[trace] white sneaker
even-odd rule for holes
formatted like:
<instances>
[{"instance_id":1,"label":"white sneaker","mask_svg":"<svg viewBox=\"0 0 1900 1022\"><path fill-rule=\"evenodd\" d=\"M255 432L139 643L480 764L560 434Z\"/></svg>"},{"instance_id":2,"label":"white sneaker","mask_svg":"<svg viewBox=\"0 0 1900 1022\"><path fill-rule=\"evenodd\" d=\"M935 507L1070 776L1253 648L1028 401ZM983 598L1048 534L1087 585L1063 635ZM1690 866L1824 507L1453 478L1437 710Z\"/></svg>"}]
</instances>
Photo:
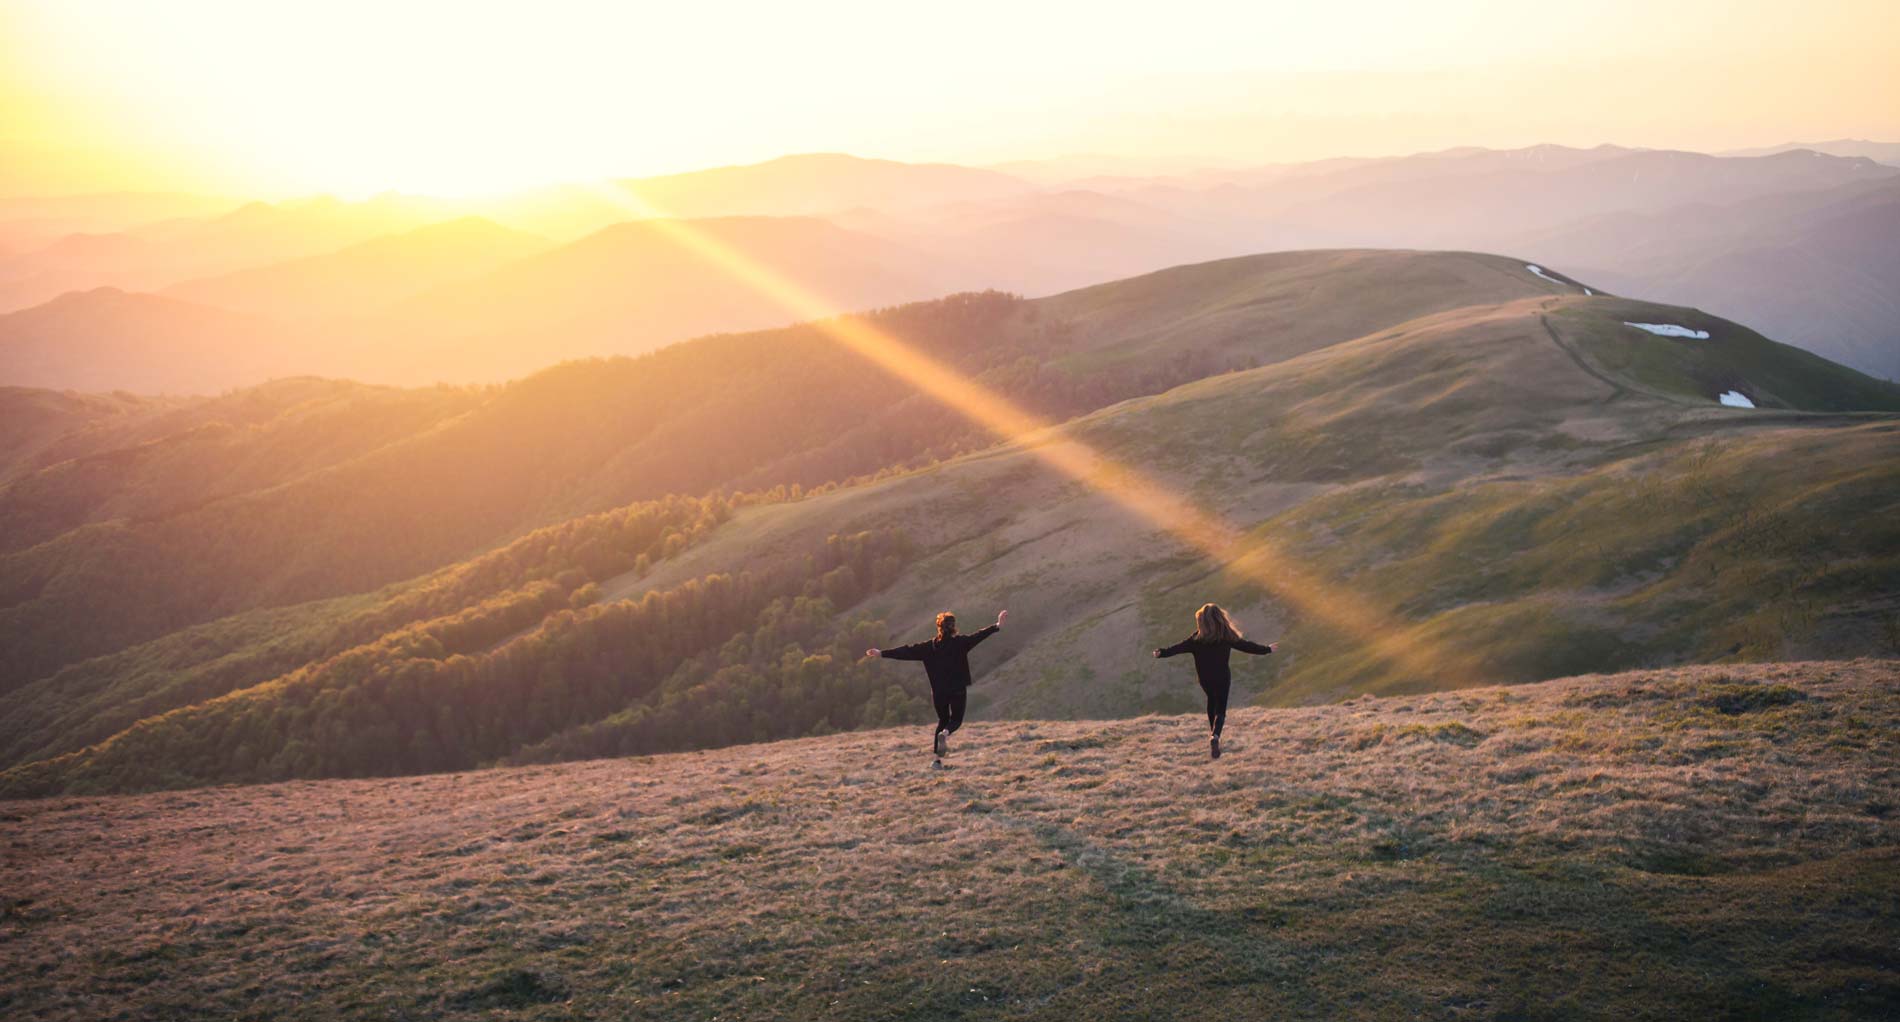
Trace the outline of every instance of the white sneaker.
<instances>
[{"instance_id":1,"label":"white sneaker","mask_svg":"<svg viewBox=\"0 0 1900 1022\"><path fill-rule=\"evenodd\" d=\"M945 755L947 751L947 733L942 730L938 730L935 735L934 739L933 748L934 754L939 757Z\"/></svg>"}]
</instances>

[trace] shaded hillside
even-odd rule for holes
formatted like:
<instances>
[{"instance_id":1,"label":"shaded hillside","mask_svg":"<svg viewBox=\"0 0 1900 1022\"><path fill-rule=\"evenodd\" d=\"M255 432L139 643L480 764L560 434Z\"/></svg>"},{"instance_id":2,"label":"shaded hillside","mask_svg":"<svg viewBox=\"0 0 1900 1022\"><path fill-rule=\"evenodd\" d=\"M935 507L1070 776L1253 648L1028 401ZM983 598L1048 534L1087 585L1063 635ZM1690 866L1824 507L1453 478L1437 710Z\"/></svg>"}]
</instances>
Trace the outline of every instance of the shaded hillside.
<instances>
[{"instance_id":1,"label":"shaded hillside","mask_svg":"<svg viewBox=\"0 0 1900 1022\"><path fill-rule=\"evenodd\" d=\"M144 404L61 431L60 440L31 456L32 469L0 484L0 552L24 549L85 525L117 521L151 524L234 496L264 490L345 464L367 453L437 427L482 404L478 391L445 389L406 390L308 378L283 380L207 400Z\"/></svg>"},{"instance_id":2,"label":"shaded hillside","mask_svg":"<svg viewBox=\"0 0 1900 1022\"><path fill-rule=\"evenodd\" d=\"M1892 935L1900 921L1898 666L1864 661L1685 669L1233 715L1229 755L1209 764L1195 715L1081 723L976 723L960 734L944 771L930 771L919 727L694 754L382 781L346 781L0 805L12 848L0 867L9 902L0 926L12 962L0 990L13 1018L263 1014L284 1018L972 1018L1877 1018L1900 1008Z\"/></svg>"},{"instance_id":3,"label":"shaded hillside","mask_svg":"<svg viewBox=\"0 0 1900 1022\"><path fill-rule=\"evenodd\" d=\"M61 459L60 446L76 437L94 433L101 424L120 421L173 403L127 394L87 394L18 387L0 387L0 435L7 439L0 447L0 481Z\"/></svg>"}]
</instances>

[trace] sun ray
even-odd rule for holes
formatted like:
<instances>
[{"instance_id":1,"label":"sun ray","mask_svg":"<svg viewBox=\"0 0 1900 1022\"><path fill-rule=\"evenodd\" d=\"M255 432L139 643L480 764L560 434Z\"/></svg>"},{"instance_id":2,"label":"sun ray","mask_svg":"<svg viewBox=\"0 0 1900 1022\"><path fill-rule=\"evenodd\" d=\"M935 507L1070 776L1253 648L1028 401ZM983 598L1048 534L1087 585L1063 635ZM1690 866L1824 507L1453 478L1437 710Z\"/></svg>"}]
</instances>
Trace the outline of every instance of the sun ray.
<instances>
[{"instance_id":1,"label":"sun ray","mask_svg":"<svg viewBox=\"0 0 1900 1022\"><path fill-rule=\"evenodd\" d=\"M1381 660L1421 680L1474 670L1473 658L1453 654L1418 633L1419 629L1381 610L1341 586L1321 580L1269 537L1242 530L1133 468L1116 461L956 370L859 316L837 314L837 306L783 274L658 207L623 186L602 185L600 193L685 250L713 264L843 346L955 410L1005 442L1017 443L1062 475L1092 488L1152 527L1168 533L1234 575L1254 585L1300 614L1360 641Z\"/></svg>"}]
</instances>

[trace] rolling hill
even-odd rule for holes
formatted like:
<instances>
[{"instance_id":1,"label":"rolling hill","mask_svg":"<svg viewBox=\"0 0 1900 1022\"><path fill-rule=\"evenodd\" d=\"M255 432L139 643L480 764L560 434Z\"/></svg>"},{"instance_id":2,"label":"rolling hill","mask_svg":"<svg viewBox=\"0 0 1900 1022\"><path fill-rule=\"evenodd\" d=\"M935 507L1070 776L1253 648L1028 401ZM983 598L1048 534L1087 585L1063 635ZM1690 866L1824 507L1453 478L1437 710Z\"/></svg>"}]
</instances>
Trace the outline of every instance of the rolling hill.
<instances>
[{"instance_id":1,"label":"rolling hill","mask_svg":"<svg viewBox=\"0 0 1900 1022\"><path fill-rule=\"evenodd\" d=\"M825 216L862 208L893 210L947 203L1006 198L1035 190L1029 183L995 171L945 164L916 164L864 158L838 153L793 154L754 164L717 167L682 173L534 190L480 204L479 212L522 229L569 239L636 217L716 218L746 216Z\"/></svg>"},{"instance_id":2,"label":"rolling hill","mask_svg":"<svg viewBox=\"0 0 1900 1022\"><path fill-rule=\"evenodd\" d=\"M163 296L264 316L291 323L371 317L385 306L457 279L477 276L550 246L545 240L473 216L421 227L405 233L375 238L337 251L172 285L159 292Z\"/></svg>"},{"instance_id":3,"label":"rolling hill","mask_svg":"<svg viewBox=\"0 0 1900 1022\"><path fill-rule=\"evenodd\" d=\"M325 196L277 203L251 202L210 215L173 217L109 232L68 234L45 246L22 251L9 261L4 276L12 281L0 285L0 311L11 311L43 303L63 293L106 287L145 292L183 281L330 251L394 232L404 231L452 217L447 207L433 201L386 194L356 203Z\"/></svg>"},{"instance_id":4,"label":"rolling hill","mask_svg":"<svg viewBox=\"0 0 1900 1022\"><path fill-rule=\"evenodd\" d=\"M373 369L375 379L477 381L511 378L569 358L638 354L681 339L707 333L785 325L790 316L729 266L684 243L662 225L636 220L610 226L571 244L511 262L488 272L450 281L396 304L369 330L389 339L382 356L398 362ZM944 292L941 265L931 257L809 217L730 217L694 220L687 227L741 257L769 267L842 312L932 297Z\"/></svg>"},{"instance_id":5,"label":"rolling hill","mask_svg":"<svg viewBox=\"0 0 1900 1022\"><path fill-rule=\"evenodd\" d=\"M103 287L89 291L68 293L39 306L0 316L0 380L11 386L90 391L129 391L147 394L204 394L280 376L319 371L329 361L311 340L297 330L276 321L165 297Z\"/></svg>"},{"instance_id":6,"label":"rolling hill","mask_svg":"<svg viewBox=\"0 0 1900 1022\"><path fill-rule=\"evenodd\" d=\"M463 219L365 242L340 251L180 284L158 296L107 289L74 294L0 318L0 382L37 387L206 394L286 376L319 374L393 385L488 382L517 378L567 359L641 353L701 333L782 325L791 318L730 268L691 249L649 221L619 224L558 248L483 221ZM691 229L750 260L771 266L842 312L940 295L957 276L935 258L810 218L730 218L692 222Z\"/></svg>"},{"instance_id":7,"label":"rolling hill","mask_svg":"<svg viewBox=\"0 0 1900 1022\"><path fill-rule=\"evenodd\" d=\"M14 1019L258 1014L286 1018L666 1018L1015 1019L1885 1017L1900 1003L1891 937L1900 921L1896 762L1900 663L1864 661L1691 668L1233 714L1229 756L1209 764L1195 716L1083 722L977 722L960 733L944 770L929 771L918 727L693 753L390 780L307 782L115 798L0 803L11 853L0 860L9 961L0 995Z\"/></svg>"},{"instance_id":8,"label":"rolling hill","mask_svg":"<svg viewBox=\"0 0 1900 1022\"><path fill-rule=\"evenodd\" d=\"M1832 189L1771 196L1729 204L1693 204L1660 213L1615 215L1591 219L1524 242L1523 252L1569 267L1608 288L1631 295L1722 311L1778 338L1884 379L1900 379L1900 242L1900 181L1883 181Z\"/></svg>"},{"instance_id":9,"label":"rolling hill","mask_svg":"<svg viewBox=\"0 0 1900 1022\"><path fill-rule=\"evenodd\" d=\"M973 615L1011 605L1013 628L988 648L975 703L983 715L1074 717L1185 710L1183 690L1140 655L1183 629L1188 609L1210 597L1239 608L1249 627L1286 637L1286 655L1242 669L1242 692L1295 703L1689 662L1892 654L1900 613L1882 582L1896 570L1900 390L1703 313L1598 294L1554 271L1491 255L1344 251L1261 256L1187 267L1033 302L981 295L887 311L872 319L1062 426L997 447L967 422L806 329L704 339L630 362L578 363L493 392L441 425L301 477L146 522L113 518L4 557L12 717L0 742L13 766L0 781L13 794L464 768L504 758L551 759L702 747L907 720L900 679L853 663L857 650L911 630L948 602ZM1048 469L1040 450L1081 442L1282 550L1287 575L1347 594L1366 609L1360 630L1314 618L1258 576L1229 573L1110 499ZM613 513L652 522L629 547L614 519L580 518L455 566L542 523L668 493L776 488L762 499ZM1375 652L1375 636L1426 652L1403 664ZM814 494L782 489L877 474ZM77 615L89 620L83 634L44 626ZM1722 395L1745 395L1754 409L1723 408Z\"/></svg>"}]
</instances>

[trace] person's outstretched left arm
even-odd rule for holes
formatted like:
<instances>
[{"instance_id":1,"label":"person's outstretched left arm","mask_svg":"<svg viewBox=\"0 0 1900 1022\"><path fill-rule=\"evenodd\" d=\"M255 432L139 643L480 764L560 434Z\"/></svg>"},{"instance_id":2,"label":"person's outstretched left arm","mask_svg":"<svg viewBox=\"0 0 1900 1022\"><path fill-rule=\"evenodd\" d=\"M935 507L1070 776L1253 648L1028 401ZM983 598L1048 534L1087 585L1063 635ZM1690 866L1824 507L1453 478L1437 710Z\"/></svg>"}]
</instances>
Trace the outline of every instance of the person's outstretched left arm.
<instances>
[{"instance_id":1,"label":"person's outstretched left arm","mask_svg":"<svg viewBox=\"0 0 1900 1022\"><path fill-rule=\"evenodd\" d=\"M1264 655L1272 653L1277 649L1277 643L1270 643L1263 645L1244 638L1240 638L1232 642L1232 648L1239 651L1255 655Z\"/></svg>"},{"instance_id":2,"label":"person's outstretched left arm","mask_svg":"<svg viewBox=\"0 0 1900 1022\"><path fill-rule=\"evenodd\" d=\"M1174 656L1188 651L1192 642L1192 635L1191 637L1171 646L1155 649L1152 653L1153 658L1165 658Z\"/></svg>"}]
</instances>

